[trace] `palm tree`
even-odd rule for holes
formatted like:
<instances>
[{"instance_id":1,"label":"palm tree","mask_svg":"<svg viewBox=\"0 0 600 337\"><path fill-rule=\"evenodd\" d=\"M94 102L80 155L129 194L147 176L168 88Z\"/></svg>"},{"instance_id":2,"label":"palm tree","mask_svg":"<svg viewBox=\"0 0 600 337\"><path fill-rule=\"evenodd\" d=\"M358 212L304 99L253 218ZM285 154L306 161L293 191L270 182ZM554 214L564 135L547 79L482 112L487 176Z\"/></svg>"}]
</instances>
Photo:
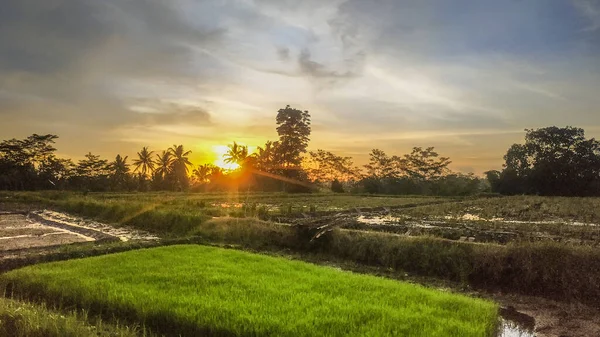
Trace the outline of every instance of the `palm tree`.
<instances>
[{"instance_id":1,"label":"palm tree","mask_svg":"<svg viewBox=\"0 0 600 337\"><path fill-rule=\"evenodd\" d=\"M128 156L125 156L124 158L119 155L117 155L114 162L113 161L110 165L112 171L112 175L115 176L121 176L126 175L129 171L129 165L127 162Z\"/></svg>"},{"instance_id":2,"label":"palm tree","mask_svg":"<svg viewBox=\"0 0 600 337\"><path fill-rule=\"evenodd\" d=\"M192 163L190 162L188 157L191 151L185 151L183 145L173 145L168 151L170 152L172 157L171 172L174 179L171 187L176 190L182 191L187 189L189 185L188 166L192 166Z\"/></svg>"},{"instance_id":3,"label":"palm tree","mask_svg":"<svg viewBox=\"0 0 600 337\"><path fill-rule=\"evenodd\" d=\"M171 152L167 151L162 151L162 153L156 155L157 158L155 164L156 162L157 167L154 174L162 179L164 179L171 171L173 159L172 158Z\"/></svg>"},{"instance_id":4,"label":"palm tree","mask_svg":"<svg viewBox=\"0 0 600 337\"><path fill-rule=\"evenodd\" d=\"M147 173L153 173L155 164L152 159L152 155L155 151L149 151L147 147L143 147L142 151L137 153L138 157L133 163L135 167L134 173L141 169L141 175L145 177L147 176Z\"/></svg>"},{"instance_id":5,"label":"palm tree","mask_svg":"<svg viewBox=\"0 0 600 337\"><path fill-rule=\"evenodd\" d=\"M235 163L243 167L248 159L248 146L238 145L235 141L233 144L228 146L229 150L224 154L224 162L231 164Z\"/></svg>"},{"instance_id":6,"label":"palm tree","mask_svg":"<svg viewBox=\"0 0 600 337\"><path fill-rule=\"evenodd\" d=\"M194 169L192 173L194 177L198 182L202 183L206 183L211 175L211 173L213 169L212 165L208 164L203 164L205 165L200 165L195 169Z\"/></svg>"},{"instance_id":7,"label":"palm tree","mask_svg":"<svg viewBox=\"0 0 600 337\"><path fill-rule=\"evenodd\" d=\"M193 165L189 160L188 156L191 154L191 151L185 151L183 145L174 145L168 150L171 155L173 159L172 163L172 167L173 171L177 172L179 171L183 172L188 173L188 167Z\"/></svg>"},{"instance_id":8,"label":"palm tree","mask_svg":"<svg viewBox=\"0 0 600 337\"><path fill-rule=\"evenodd\" d=\"M266 171L270 169L272 165L274 160L276 144L271 141L267 141L264 148L259 146L257 148L257 152L253 154L256 162L259 169Z\"/></svg>"},{"instance_id":9,"label":"palm tree","mask_svg":"<svg viewBox=\"0 0 600 337\"><path fill-rule=\"evenodd\" d=\"M113 182L117 188L122 188L126 185L129 172L129 165L127 162L128 156L123 157L119 155L117 155L114 161L110 163L111 177Z\"/></svg>"}]
</instances>

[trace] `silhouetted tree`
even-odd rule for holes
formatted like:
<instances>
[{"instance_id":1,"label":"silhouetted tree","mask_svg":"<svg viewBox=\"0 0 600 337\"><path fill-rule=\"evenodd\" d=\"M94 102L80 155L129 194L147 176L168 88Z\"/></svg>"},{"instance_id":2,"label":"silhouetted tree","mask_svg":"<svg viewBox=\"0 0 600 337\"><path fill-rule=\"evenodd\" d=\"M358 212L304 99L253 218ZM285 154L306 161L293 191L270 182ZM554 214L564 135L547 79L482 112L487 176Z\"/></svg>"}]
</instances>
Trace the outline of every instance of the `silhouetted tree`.
<instances>
[{"instance_id":1,"label":"silhouetted tree","mask_svg":"<svg viewBox=\"0 0 600 337\"><path fill-rule=\"evenodd\" d=\"M405 171L409 177L424 180L429 180L437 178L449 172L447 166L452 162L446 157L439 157L438 153L434 151L434 147L429 147L425 149L418 147L414 147L411 153L405 155L399 162L401 169Z\"/></svg>"},{"instance_id":2,"label":"silhouetted tree","mask_svg":"<svg viewBox=\"0 0 600 337\"><path fill-rule=\"evenodd\" d=\"M40 163L38 170L38 176L40 181L39 188L46 189L65 189L69 187L69 180L75 173L75 165L71 159L66 159L58 158L53 155L50 155Z\"/></svg>"},{"instance_id":3,"label":"silhouetted tree","mask_svg":"<svg viewBox=\"0 0 600 337\"><path fill-rule=\"evenodd\" d=\"M173 147L169 148L169 152L171 153L172 159L170 172L173 176L173 180L174 184L173 187L177 190L184 190L188 188L189 184L189 180L188 173L189 171L188 166L192 166L192 163L190 162L188 157L191 153L191 151L185 151L183 145L173 145Z\"/></svg>"},{"instance_id":4,"label":"silhouetted tree","mask_svg":"<svg viewBox=\"0 0 600 337\"><path fill-rule=\"evenodd\" d=\"M208 183L210 180L211 172L213 169L212 165L208 164L202 164L204 165L199 165L197 168L192 171L193 177L196 183L203 184Z\"/></svg>"},{"instance_id":5,"label":"silhouetted tree","mask_svg":"<svg viewBox=\"0 0 600 337\"><path fill-rule=\"evenodd\" d=\"M376 179L387 178L395 178L401 175L399 165L400 158L396 156L390 157L383 151L379 149L373 149L369 155L370 159L368 164L364 166L367 171L366 173L368 177L371 177Z\"/></svg>"},{"instance_id":6,"label":"silhouetted tree","mask_svg":"<svg viewBox=\"0 0 600 337\"><path fill-rule=\"evenodd\" d=\"M334 179L331 183L331 190L335 193L345 193L343 185L338 179Z\"/></svg>"},{"instance_id":7,"label":"silhouetted tree","mask_svg":"<svg viewBox=\"0 0 600 337\"><path fill-rule=\"evenodd\" d=\"M544 195L580 196L595 195L600 195L600 143L594 139L585 139L584 129L567 126L563 128L553 126L539 129L526 129L525 144L515 144L511 146L504 157L505 161L504 168L498 182L498 191L505 194L528 193Z\"/></svg>"},{"instance_id":8,"label":"silhouetted tree","mask_svg":"<svg viewBox=\"0 0 600 337\"><path fill-rule=\"evenodd\" d=\"M95 191L105 191L108 187L108 178L110 174L110 167L107 160L101 159L99 155L94 155L91 152L85 155L85 159L79 161L75 169L77 177L75 178L80 189Z\"/></svg>"},{"instance_id":9,"label":"silhouetted tree","mask_svg":"<svg viewBox=\"0 0 600 337\"><path fill-rule=\"evenodd\" d=\"M310 112L291 108L288 104L285 109L280 109L276 118L277 130L279 137L279 145L277 149L277 157L282 166L289 167L299 167L302 161L301 155L305 153L310 140L311 128Z\"/></svg>"},{"instance_id":10,"label":"silhouetted tree","mask_svg":"<svg viewBox=\"0 0 600 337\"><path fill-rule=\"evenodd\" d=\"M334 181L336 181L341 184L341 182L352 182L358 179L360 175L358 168L355 167L351 157L344 157L336 155L331 152L319 149L316 151L310 151L306 163L307 170L310 180L317 183L324 183L328 185Z\"/></svg>"},{"instance_id":11,"label":"silhouetted tree","mask_svg":"<svg viewBox=\"0 0 600 337\"><path fill-rule=\"evenodd\" d=\"M248 152L248 148L249 147L237 144L234 140L234 143L228 146L228 151L224 155L224 162L231 164L238 164L241 168L245 164L249 157Z\"/></svg>"},{"instance_id":12,"label":"silhouetted tree","mask_svg":"<svg viewBox=\"0 0 600 337\"><path fill-rule=\"evenodd\" d=\"M53 146L54 142L58 137L50 134L44 135L34 134L22 140L12 139L0 142L0 185L7 189L35 189L42 188L47 185L48 181L42 181L38 174L38 170L42 163L47 162L56 150Z\"/></svg>"},{"instance_id":13,"label":"silhouetted tree","mask_svg":"<svg viewBox=\"0 0 600 337\"><path fill-rule=\"evenodd\" d=\"M129 189L130 184L129 165L127 162L128 156L122 157L121 155L117 155L114 161L109 164L109 167L111 172L110 177L112 185L114 190L118 190Z\"/></svg>"},{"instance_id":14,"label":"silhouetted tree","mask_svg":"<svg viewBox=\"0 0 600 337\"><path fill-rule=\"evenodd\" d=\"M155 167L155 163L152 157L155 151L149 151L147 147L143 147L141 151L137 153L138 159L134 160L133 164L135 168L134 172L139 172L143 177L147 177L148 174L152 175Z\"/></svg>"}]
</instances>

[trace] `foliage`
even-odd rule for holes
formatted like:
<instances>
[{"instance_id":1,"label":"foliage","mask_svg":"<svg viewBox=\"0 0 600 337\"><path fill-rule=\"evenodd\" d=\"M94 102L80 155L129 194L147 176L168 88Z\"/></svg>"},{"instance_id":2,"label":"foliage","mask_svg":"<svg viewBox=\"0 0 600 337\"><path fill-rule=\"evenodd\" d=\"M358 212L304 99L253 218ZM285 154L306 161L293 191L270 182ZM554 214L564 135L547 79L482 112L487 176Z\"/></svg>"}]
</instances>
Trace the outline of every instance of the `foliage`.
<instances>
[{"instance_id":1,"label":"foliage","mask_svg":"<svg viewBox=\"0 0 600 337\"><path fill-rule=\"evenodd\" d=\"M337 193L343 193L345 192L343 184L337 179L334 179L331 183L331 188L332 192Z\"/></svg>"},{"instance_id":2,"label":"foliage","mask_svg":"<svg viewBox=\"0 0 600 337\"><path fill-rule=\"evenodd\" d=\"M505 194L518 194L522 193L546 195L581 196L600 195L600 143L594 139L586 139L582 128L567 127L563 128L553 127L526 130L525 144L515 144L510 147L504 157L505 161L504 170L499 174L493 171L488 173L493 191Z\"/></svg>"},{"instance_id":3,"label":"foliage","mask_svg":"<svg viewBox=\"0 0 600 337\"><path fill-rule=\"evenodd\" d=\"M145 178L149 174L154 173L155 163L152 158L154 151L149 151L147 147L143 147L141 151L137 153L138 158L133 162L135 168L134 172L140 172L141 176Z\"/></svg>"},{"instance_id":4,"label":"foliage","mask_svg":"<svg viewBox=\"0 0 600 337\"><path fill-rule=\"evenodd\" d=\"M59 178L66 173L70 171L71 167L70 162L58 160L53 154L56 150L53 146L58 136L49 134L45 135L34 134L22 140L15 139L5 140L0 143L0 189L18 190L46 188L54 184L61 183L55 178Z\"/></svg>"},{"instance_id":5,"label":"foliage","mask_svg":"<svg viewBox=\"0 0 600 337\"><path fill-rule=\"evenodd\" d=\"M310 139L311 129L310 115L308 111L303 111L294 109L287 105L284 109L280 109L276 118L277 128L277 132L279 136L279 142L277 154L277 159L280 164L286 167L299 167L302 161L301 155L305 153Z\"/></svg>"},{"instance_id":6,"label":"foliage","mask_svg":"<svg viewBox=\"0 0 600 337\"><path fill-rule=\"evenodd\" d=\"M472 174L453 173L447 168L451 161L446 157L440 157L433 147L424 148L414 147L411 153L400 156L388 156L384 151L377 149L371 150L369 163L365 166L366 174L356 186L355 191L377 194L406 194L443 195L472 195L481 192L483 187L480 179Z\"/></svg>"},{"instance_id":7,"label":"foliage","mask_svg":"<svg viewBox=\"0 0 600 337\"><path fill-rule=\"evenodd\" d=\"M234 140L233 144L229 145L227 151L224 156L224 162L231 164L237 164L241 167L244 167L248 161L249 157L248 148L247 146L237 144Z\"/></svg>"},{"instance_id":8,"label":"foliage","mask_svg":"<svg viewBox=\"0 0 600 337\"><path fill-rule=\"evenodd\" d=\"M172 160L171 161L171 167L169 172L172 176L175 190L186 190L189 185L189 175L188 177L189 166L193 165L189 160L189 156L191 153L191 151L185 151L184 146L182 145L173 145L168 151L170 152Z\"/></svg>"},{"instance_id":9,"label":"foliage","mask_svg":"<svg viewBox=\"0 0 600 337\"><path fill-rule=\"evenodd\" d=\"M352 182L358 180L359 176L360 176L358 168L355 168L351 157L344 157L338 156L331 152L318 149L316 152L314 151L309 152L309 156L305 164L307 168L309 179L314 182L321 183L330 183L334 181Z\"/></svg>"},{"instance_id":10,"label":"foliage","mask_svg":"<svg viewBox=\"0 0 600 337\"><path fill-rule=\"evenodd\" d=\"M376 277L350 273L281 258L271 257L232 250L199 246L170 246L28 267L1 275L3 284L11 284L13 291L19 294L40 296L51 302L71 303L94 313L127 317L158 332L170 333L174 330L183 335L203 335L318 336L376 336L399 335L424 336L491 336L495 329L497 320L497 306L490 302Z\"/></svg>"}]
</instances>

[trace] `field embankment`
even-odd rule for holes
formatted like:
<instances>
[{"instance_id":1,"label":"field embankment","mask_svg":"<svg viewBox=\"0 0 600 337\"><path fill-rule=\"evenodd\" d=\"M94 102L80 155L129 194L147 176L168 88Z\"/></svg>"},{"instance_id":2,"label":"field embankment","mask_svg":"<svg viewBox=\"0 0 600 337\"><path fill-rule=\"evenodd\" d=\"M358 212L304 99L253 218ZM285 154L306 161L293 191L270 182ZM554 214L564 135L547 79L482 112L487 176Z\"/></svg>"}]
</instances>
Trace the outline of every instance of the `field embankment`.
<instances>
[{"instance_id":1,"label":"field embankment","mask_svg":"<svg viewBox=\"0 0 600 337\"><path fill-rule=\"evenodd\" d=\"M169 335L272 336L476 336L493 336L498 322L496 305L490 302L376 277L351 273L301 262L232 250L199 246L171 246L33 266L13 271L0 276L0 285L11 293L31 299L41 299L54 304L75 305L93 314L108 317L116 316L129 321L138 322L155 331Z\"/></svg>"}]
</instances>

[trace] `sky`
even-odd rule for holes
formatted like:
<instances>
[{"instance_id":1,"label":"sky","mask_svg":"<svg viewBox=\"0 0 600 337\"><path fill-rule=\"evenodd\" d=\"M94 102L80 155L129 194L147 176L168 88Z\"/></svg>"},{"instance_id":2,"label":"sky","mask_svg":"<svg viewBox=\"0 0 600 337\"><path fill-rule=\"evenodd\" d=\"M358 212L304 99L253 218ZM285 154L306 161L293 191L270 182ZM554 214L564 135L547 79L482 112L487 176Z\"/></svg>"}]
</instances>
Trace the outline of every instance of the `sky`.
<instances>
[{"instance_id":1,"label":"sky","mask_svg":"<svg viewBox=\"0 0 600 337\"><path fill-rule=\"evenodd\" d=\"M366 164L370 150L376 147L396 156L409 152L413 146L434 146L440 154L452 158L452 170L477 173L502 167L502 157L510 145L524 140L524 129L568 125L585 128L587 137L600 137L600 0L302 0L1 0L0 5L0 139L23 138L31 134L57 133L59 155L79 159L89 152L111 159L118 153L132 157L145 145L157 151L179 143L193 151L192 160L197 163L215 160L214 150L234 141L254 147L277 138L275 122L277 111L287 105L311 112L313 130L310 150L322 149L353 158L357 164Z\"/></svg>"}]
</instances>

